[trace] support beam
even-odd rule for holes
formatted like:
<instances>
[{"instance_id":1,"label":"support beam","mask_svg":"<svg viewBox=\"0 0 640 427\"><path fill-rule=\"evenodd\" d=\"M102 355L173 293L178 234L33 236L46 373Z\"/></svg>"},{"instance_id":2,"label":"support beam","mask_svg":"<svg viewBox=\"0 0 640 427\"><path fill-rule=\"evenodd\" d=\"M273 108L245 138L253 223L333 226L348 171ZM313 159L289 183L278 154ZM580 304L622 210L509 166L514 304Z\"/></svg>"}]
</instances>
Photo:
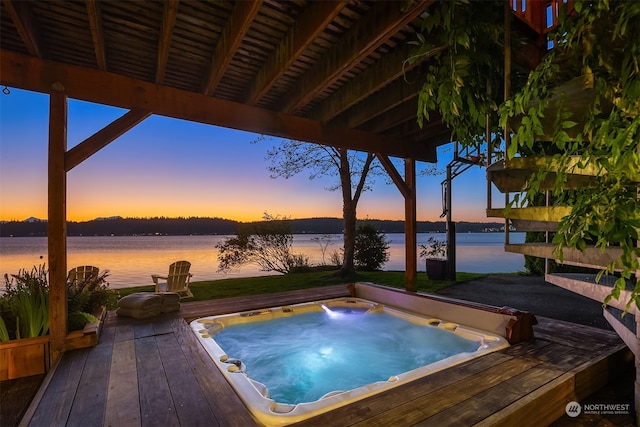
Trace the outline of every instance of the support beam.
<instances>
[{"instance_id":1,"label":"support beam","mask_svg":"<svg viewBox=\"0 0 640 427\"><path fill-rule=\"evenodd\" d=\"M406 184L402 176L397 170L389 158L389 157L381 153L375 153L385 170L388 174L403 196L405 198L411 197L411 191L410 187Z\"/></svg>"},{"instance_id":2,"label":"support beam","mask_svg":"<svg viewBox=\"0 0 640 427\"><path fill-rule=\"evenodd\" d=\"M99 70L106 71L107 67L105 48L104 33L101 13L98 2L95 0L87 0L86 3L87 12L89 19L89 26L91 30L97 66Z\"/></svg>"},{"instance_id":3,"label":"support beam","mask_svg":"<svg viewBox=\"0 0 640 427\"><path fill-rule=\"evenodd\" d=\"M210 69L204 91L205 95L211 96L220 82L231 62L235 53L240 45L258 11L262 5L262 0L254 1L242 1L236 2L233 13L222 32L220 39L214 50L211 60Z\"/></svg>"},{"instance_id":4,"label":"support beam","mask_svg":"<svg viewBox=\"0 0 640 427\"><path fill-rule=\"evenodd\" d=\"M65 171L69 171L107 145L151 115L151 111L141 110L131 110L124 115L80 143L67 152L65 158Z\"/></svg>"},{"instance_id":5,"label":"support beam","mask_svg":"<svg viewBox=\"0 0 640 427\"><path fill-rule=\"evenodd\" d=\"M0 84L49 94L53 82L59 81L64 85L66 94L71 98L129 109L149 110L156 114L191 121L279 137L316 143L367 152L381 152L390 156L433 162L434 154L433 147L404 140L348 128L328 125L309 119L245 105L131 78L77 66L58 64L0 49Z\"/></svg>"},{"instance_id":6,"label":"support beam","mask_svg":"<svg viewBox=\"0 0 640 427\"><path fill-rule=\"evenodd\" d=\"M19 34L28 52L33 56L42 58L41 51L38 40L39 39L37 27L34 23L33 16L30 9L31 2L11 0L3 0L3 3L7 12L10 17L12 22Z\"/></svg>"},{"instance_id":7,"label":"support beam","mask_svg":"<svg viewBox=\"0 0 640 427\"><path fill-rule=\"evenodd\" d=\"M155 82L160 85L163 82L169 55L169 49L175 24L179 2L179 0L169 0L164 2L163 16L158 43L158 52Z\"/></svg>"},{"instance_id":8,"label":"support beam","mask_svg":"<svg viewBox=\"0 0 640 427\"><path fill-rule=\"evenodd\" d=\"M65 341L67 330L67 302L66 295L67 251L66 244L67 240L66 201L66 174L64 166L67 141L67 97L62 86L57 85L55 90L50 95L49 130L48 176L48 253L49 275L49 315L50 337L50 356L52 364L56 362L64 351Z\"/></svg>"},{"instance_id":9,"label":"support beam","mask_svg":"<svg viewBox=\"0 0 640 427\"><path fill-rule=\"evenodd\" d=\"M382 153L375 153L379 160L403 196L405 203L405 286L407 290L417 292L417 224L416 169L415 160L410 158L405 158L405 175L404 180L389 158Z\"/></svg>"},{"instance_id":10,"label":"support beam","mask_svg":"<svg viewBox=\"0 0 640 427\"><path fill-rule=\"evenodd\" d=\"M405 198L405 259L405 286L408 291L417 292L417 225L416 180L416 165L414 159L405 159L405 182L410 191L410 196Z\"/></svg>"}]
</instances>

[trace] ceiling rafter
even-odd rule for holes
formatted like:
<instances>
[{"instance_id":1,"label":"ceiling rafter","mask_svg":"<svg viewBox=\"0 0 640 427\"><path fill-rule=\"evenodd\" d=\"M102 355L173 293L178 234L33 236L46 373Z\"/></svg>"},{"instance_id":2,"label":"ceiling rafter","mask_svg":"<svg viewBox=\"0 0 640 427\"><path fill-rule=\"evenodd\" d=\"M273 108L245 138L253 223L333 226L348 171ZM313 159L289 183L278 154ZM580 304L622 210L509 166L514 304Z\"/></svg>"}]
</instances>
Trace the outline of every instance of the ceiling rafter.
<instances>
[{"instance_id":1,"label":"ceiling rafter","mask_svg":"<svg viewBox=\"0 0 640 427\"><path fill-rule=\"evenodd\" d=\"M371 93L375 93L394 81L401 79L414 68L438 52L445 49L445 47L436 48L412 64L406 62L411 50L409 46L405 45L385 56L352 79L351 83L342 87L331 95L311 111L308 116L324 122L331 120L343 112L367 98Z\"/></svg>"},{"instance_id":2,"label":"ceiling rafter","mask_svg":"<svg viewBox=\"0 0 640 427\"><path fill-rule=\"evenodd\" d=\"M40 58L42 58L37 27L27 1L3 0L3 3L28 52L33 56Z\"/></svg>"},{"instance_id":3,"label":"ceiling rafter","mask_svg":"<svg viewBox=\"0 0 640 427\"><path fill-rule=\"evenodd\" d=\"M232 14L223 30L218 43L215 48L211 61L210 70L208 74L208 79L203 92L206 96L211 96L220 82L231 62L235 53L240 45L254 18L257 14L262 4L262 0L255 1L237 1Z\"/></svg>"},{"instance_id":4,"label":"ceiling rafter","mask_svg":"<svg viewBox=\"0 0 640 427\"><path fill-rule=\"evenodd\" d=\"M272 88L275 83L305 50L340 12L348 3L348 1L320 1L310 3L308 7L297 20L295 24L281 41L276 49L269 57L263 67L258 73L245 98L249 104L254 105Z\"/></svg>"},{"instance_id":5,"label":"ceiling rafter","mask_svg":"<svg viewBox=\"0 0 640 427\"><path fill-rule=\"evenodd\" d=\"M323 56L322 60L307 72L296 86L290 91L291 95L283 102L281 111L288 113L294 113L314 98L317 94L325 89L372 53L392 35L396 33L411 22L433 3L432 1L408 2L378 2L373 4L371 9L364 18L356 22L327 53Z\"/></svg>"},{"instance_id":6,"label":"ceiling rafter","mask_svg":"<svg viewBox=\"0 0 640 427\"><path fill-rule=\"evenodd\" d=\"M416 121L417 104L414 100L414 98L410 98L410 99L400 104L395 106L387 111L382 115L371 120L364 125L359 127L359 128L370 132L381 133L397 125L405 122L409 118L409 120Z\"/></svg>"},{"instance_id":7,"label":"ceiling rafter","mask_svg":"<svg viewBox=\"0 0 640 427\"><path fill-rule=\"evenodd\" d=\"M105 42L102 17L98 2L95 0L86 0L86 7L89 20L89 24L92 36L96 61L98 69L105 71L107 70L106 54L105 49Z\"/></svg>"},{"instance_id":8,"label":"ceiling rafter","mask_svg":"<svg viewBox=\"0 0 640 427\"><path fill-rule=\"evenodd\" d=\"M391 156L426 161L435 161L435 148L425 144L407 143L404 139L368 133L360 130L324 124L314 120L229 101L136 79L89 68L47 61L0 49L0 84L43 93L51 93L54 87L63 86L67 95L71 98L124 108L150 111L154 114L196 122L236 129L284 138L306 141L360 151L384 153Z\"/></svg>"},{"instance_id":9,"label":"ceiling rafter","mask_svg":"<svg viewBox=\"0 0 640 427\"><path fill-rule=\"evenodd\" d=\"M350 127L358 127L385 114L393 108L403 103L411 100L417 98L418 94L422 87L421 73L420 68L414 68L401 78L395 80L391 83L370 96L366 98L366 102L361 102L349 109L348 114L342 114L330 121L332 123Z\"/></svg>"},{"instance_id":10,"label":"ceiling rafter","mask_svg":"<svg viewBox=\"0 0 640 427\"><path fill-rule=\"evenodd\" d=\"M179 3L179 0L168 0L164 2L163 19L161 25L158 43L158 54L157 61L155 82L159 84L163 82L169 55L169 50L172 38L173 30L175 25Z\"/></svg>"}]
</instances>

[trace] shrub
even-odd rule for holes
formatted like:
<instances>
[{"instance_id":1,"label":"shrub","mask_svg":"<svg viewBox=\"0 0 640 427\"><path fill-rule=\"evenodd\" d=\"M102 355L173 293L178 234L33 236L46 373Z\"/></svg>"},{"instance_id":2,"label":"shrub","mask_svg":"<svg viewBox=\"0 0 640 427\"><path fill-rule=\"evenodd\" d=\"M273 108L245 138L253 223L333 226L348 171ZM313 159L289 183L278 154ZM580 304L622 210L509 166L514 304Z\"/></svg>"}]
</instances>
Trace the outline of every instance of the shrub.
<instances>
[{"instance_id":1,"label":"shrub","mask_svg":"<svg viewBox=\"0 0 640 427\"><path fill-rule=\"evenodd\" d=\"M380 270L384 264L389 260L389 243L383 233L377 230L375 226L369 223L364 223L357 228L356 235L354 262L357 269L368 271L373 271Z\"/></svg>"}]
</instances>

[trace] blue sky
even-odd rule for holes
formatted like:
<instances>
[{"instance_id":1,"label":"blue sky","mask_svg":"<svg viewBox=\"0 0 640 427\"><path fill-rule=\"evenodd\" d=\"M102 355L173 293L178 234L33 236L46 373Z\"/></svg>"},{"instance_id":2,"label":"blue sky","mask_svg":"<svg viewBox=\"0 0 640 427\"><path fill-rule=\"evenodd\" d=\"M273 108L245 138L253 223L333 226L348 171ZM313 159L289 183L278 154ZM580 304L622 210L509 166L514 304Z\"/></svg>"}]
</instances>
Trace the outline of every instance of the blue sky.
<instances>
[{"instance_id":1,"label":"blue sky","mask_svg":"<svg viewBox=\"0 0 640 427\"><path fill-rule=\"evenodd\" d=\"M156 116L151 116L68 173L67 216L69 220L80 221L102 216L147 217L207 216L249 221L261 219L264 212L295 218L329 216L339 218L342 214L340 191L329 192L325 188L332 184L327 180L309 180L307 174L300 174L290 179L271 179L267 170L266 151L281 141L274 138L254 144L256 134ZM47 170L48 96L10 88L10 95L0 94L0 220L22 220L30 216L47 218ZM473 167L454 181L454 221L492 221L485 217L486 199L485 168ZM69 99L68 148L72 147L124 114L124 110ZM364 194L358 208L358 218L404 219L404 202L396 187L378 178L373 191ZM445 175L418 177L418 220L437 221L441 212L441 182ZM453 154L451 146L439 147L438 168L443 171ZM418 162L418 171L430 165Z\"/></svg>"}]
</instances>

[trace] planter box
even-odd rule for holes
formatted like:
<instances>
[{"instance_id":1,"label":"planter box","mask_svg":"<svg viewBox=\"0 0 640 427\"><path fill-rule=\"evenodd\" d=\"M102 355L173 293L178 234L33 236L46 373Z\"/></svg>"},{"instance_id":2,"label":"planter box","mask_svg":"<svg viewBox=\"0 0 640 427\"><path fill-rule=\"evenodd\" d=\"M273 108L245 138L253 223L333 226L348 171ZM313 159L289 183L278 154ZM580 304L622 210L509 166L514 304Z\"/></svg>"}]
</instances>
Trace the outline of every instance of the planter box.
<instances>
[{"instance_id":1,"label":"planter box","mask_svg":"<svg viewBox=\"0 0 640 427\"><path fill-rule=\"evenodd\" d=\"M8 341L10 342L0 343L0 381L15 379L28 376L43 374L47 372L49 368L49 336L44 336Z\"/></svg>"},{"instance_id":2,"label":"planter box","mask_svg":"<svg viewBox=\"0 0 640 427\"><path fill-rule=\"evenodd\" d=\"M447 271L446 266L446 259L426 259L426 269L427 277L431 280L445 280Z\"/></svg>"},{"instance_id":3,"label":"planter box","mask_svg":"<svg viewBox=\"0 0 640 427\"><path fill-rule=\"evenodd\" d=\"M10 380L35 375L44 374L50 369L49 336L43 336L9 341L4 343L0 343L0 381ZM104 307L98 315L100 322L87 324L82 331L75 331L68 333L65 339L65 351L70 350L89 347L97 345L102 324L106 314Z\"/></svg>"}]
</instances>

